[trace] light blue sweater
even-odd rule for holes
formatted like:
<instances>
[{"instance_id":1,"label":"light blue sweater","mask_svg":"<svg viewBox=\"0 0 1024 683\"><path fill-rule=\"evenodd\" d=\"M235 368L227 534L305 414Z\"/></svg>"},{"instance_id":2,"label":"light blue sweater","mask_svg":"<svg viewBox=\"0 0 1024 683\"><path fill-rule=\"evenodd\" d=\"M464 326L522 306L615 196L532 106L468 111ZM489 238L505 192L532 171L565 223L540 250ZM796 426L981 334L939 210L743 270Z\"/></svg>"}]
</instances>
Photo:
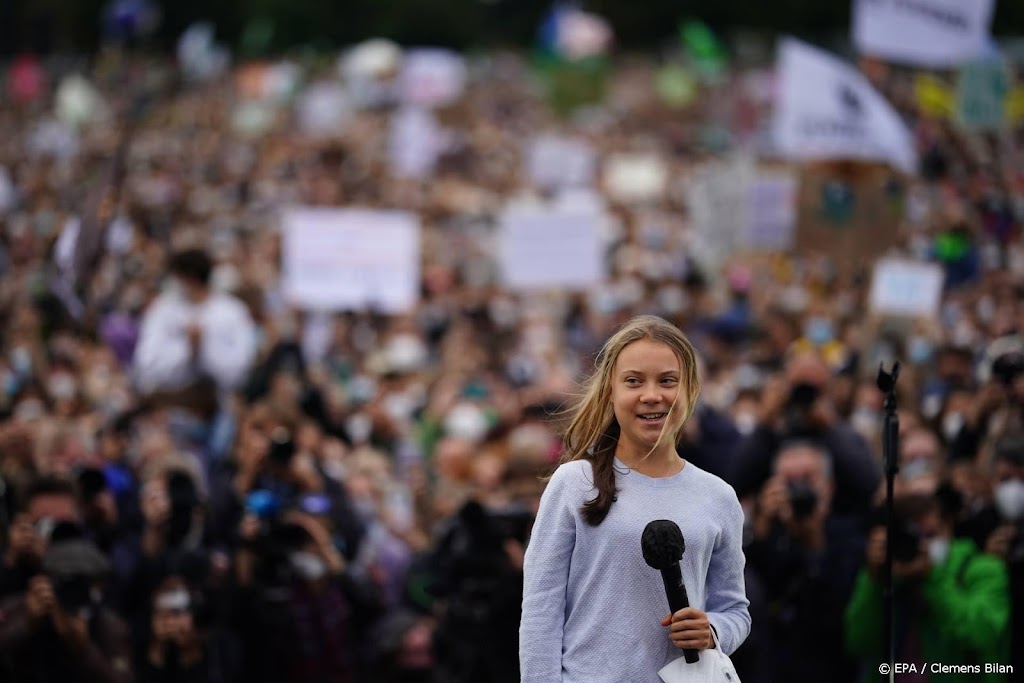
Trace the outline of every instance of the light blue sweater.
<instances>
[{"instance_id":1,"label":"light blue sweater","mask_svg":"<svg viewBox=\"0 0 1024 683\"><path fill-rule=\"evenodd\" d=\"M724 652L731 654L743 643L751 627L743 575L745 560L742 548L743 513L734 490L722 480L688 462L676 476L655 479L633 471L616 459L617 499L603 523L593 528L580 515L580 505L596 496L590 462L582 460L560 465L545 489L525 558L525 583L519 647L522 683L660 683L657 671L683 653L669 641L668 630L659 623L670 612L660 573L647 565L641 551L641 533L649 521L666 518L680 525L686 545L681 567L690 605L706 611L717 633Z\"/></svg>"}]
</instances>

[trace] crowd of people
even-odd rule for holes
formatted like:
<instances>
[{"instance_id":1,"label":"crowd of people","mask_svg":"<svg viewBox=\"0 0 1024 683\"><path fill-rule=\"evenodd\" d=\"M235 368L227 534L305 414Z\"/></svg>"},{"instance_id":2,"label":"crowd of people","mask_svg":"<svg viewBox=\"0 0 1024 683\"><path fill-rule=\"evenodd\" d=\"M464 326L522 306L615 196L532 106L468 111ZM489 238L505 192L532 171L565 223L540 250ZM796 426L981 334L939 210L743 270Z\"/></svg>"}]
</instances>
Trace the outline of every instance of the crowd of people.
<instances>
[{"instance_id":1,"label":"crowd of people","mask_svg":"<svg viewBox=\"0 0 1024 683\"><path fill-rule=\"evenodd\" d=\"M897 387L902 466L896 478L896 661L1015 665L1020 676L1024 572L1024 335L1024 128L992 136L970 135L915 108L898 73L882 84L914 131L922 161L918 176L890 178L905 215L891 254L941 264L946 279L936 319L868 319L871 266L804 249L710 264L697 257L683 188L694 166L756 137L752 109L735 100L745 74L737 68L684 109L659 103L642 64L611 73L606 100L559 118L521 56L497 53L475 64L460 101L437 113L453 137L427 178L401 177L387 166L389 105L356 110L342 132L326 139L303 135L286 109L256 134L236 127L237 84L230 73L202 83L183 82L170 59L101 57L78 67L106 101L109 118L76 128L53 118L53 87L69 63L54 63L38 98L0 100L0 379L0 679L11 681L296 681L517 681L523 560L544 483L562 452L560 417L605 339L634 314L656 314L679 326L699 351L703 392L677 446L681 457L731 484L744 506L745 579L753 631L733 658L743 681L856 681L887 659L883 639L883 395L874 384L879 362L903 362ZM603 155L627 151L659 154L672 178L663 197L634 206L608 198L607 283L590 292L517 292L501 286L491 242L496 219L508 204L551 200L524 171L524 141L541 132L576 135ZM423 225L420 301L409 313L297 311L281 292L281 238L276 210L290 204L392 208L415 212Z\"/></svg>"}]
</instances>

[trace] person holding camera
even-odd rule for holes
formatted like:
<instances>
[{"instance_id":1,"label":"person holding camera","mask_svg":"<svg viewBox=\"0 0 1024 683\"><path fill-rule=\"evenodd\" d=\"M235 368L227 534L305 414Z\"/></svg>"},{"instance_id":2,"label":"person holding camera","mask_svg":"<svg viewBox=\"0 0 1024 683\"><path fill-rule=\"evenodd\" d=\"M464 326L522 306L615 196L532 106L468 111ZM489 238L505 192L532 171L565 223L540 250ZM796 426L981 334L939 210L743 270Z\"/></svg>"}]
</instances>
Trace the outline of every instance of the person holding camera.
<instances>
[{"instance_id":1,"label":"person holding camera","mask_svg":"<svg viewBox=\"0 0 1024 683\"><path fill-rule=\"evenodd\" d=\"M0 561L0 598L21 593L27 590L30 580L41 571L43 558L48 546L52 531L56 525L64 522L77 524L81 517L76 497L75 487L70 481L55 477L41 477L26 488L20 512L16 514L8 531L8 540Z\"/></svg>"},{"instance_id":2,"label":"person holding camera","mask_svg":"<svg viewBox=\"0 0 1024 683\"><path fill-rule=\"evenodd\" d=\"M1020 642L1024 637L1024 433L1015 433L1001 439L996 448L994 477L995 485L993 499L1000 523L987 539L984 551L1005 560L1009 573L1011 600L1011 642ZM1016 677L1010 680L1024 680L1024 652L1018 647L1013 650L1011 663Z\"/></svg>"},{"instance_id":3,"label":"person holding camera","mask_svg":"<svg viewBox=\"0 0 1024 683\"><path fill-rule=\"evenodd\" d=\"M136 683L231 683L237 680L241 654L236 641L219 631L202 632L196 619L197 599L186 582L179 576L170 576L161 582L152 596L148 638L137 658L136 671Z\"/></svg>"},{"instance_id":4,"label":"person holding camera","mask_svg":"<svg viewBox=\"0 0 1024 683\"><path fill-rule=\"evenodd\" d=\"M895 662L939 662L946 665L966 664L1005 663L1009 662L1009 592L1007 568L999 558L980 552L972 540L953 537L953 518L936 496L908 495L895 501L895 531L892 541L895 617L894 622ZM853 593L845 611L845 642L848 652L863 659L866 672L887 660L887 644L883 642L884 600L883 572L886 554L887 530L883 524L871 529L866 549L866 563L857 576ZM989 683L1006 683L1005 674L972 674L947 674L942 681L985 681ZM927 671L916 680L929 681Z\"/></svg>"},{"instance_id":5,"label":"person holding camera","mask_svg":"<svg viewBox=\"0 0 1024 683\"><path fill-rule=\"evenodd\" d=\"M830 458L819 443L793 440L782 445L775 459L774 472L759 492L754 508L751 540L745 547L748 583L753 609L763 610L763 622L737 655L737 666L742 668L744 681L852 681L853 666L842 650L842 617L863 552L864 537L859 525L846 518L836 518L830 514L834 485Z\"/></svg>"},{"instance_id":6,"label":"person holding camera","mask_svg":"<svg viewBox=\"0 0 1024 683\"><path fill-rule=\"evenodd\" d=\"M252 513L244 517L239 530L241 544L236 559L237 590L232 618L247 652L242 677L245 681L347 683L354 678L359 656L356 635L352 630L353 606L346 589L346 561L334 546L330 534L323 521L299 509L282 510L274 519L261 520Z\"/></svg>"},{"instance_id":7,"label":"person holding camera","mask_svg":"<svg viewBox=\"0 0 1024 683\"><path fill-rule=\"evenodd\" d=\"M958 430L952 433L950 441L951 458L975 459L986 467L992 466L995 455L995 447L999 440L1009 434L1024 430L1024 412L1022 398L1024 394L1024 338L1018 335L1008 335L995 340L986 351L986 359L981 367L981 377L985 380Z\"/></svg>"},{"instance_id":8,"label":"person holding camera","mask_svg":"<svg viewBox=\"0 0 1024 683\"><path fill-rule=\"evenodd\" d=\"M65 521L57 530L42 560L41 572L31 578L25 593L0 605L0 679L19 682L48 681L103 683L128 683L132 682L131 649L128 629L122 620L102 603L102 580L109 570L109 563L99 550Z\"/></svg>"},{"instance_id":9,"label":"person holding camera","mask_svg":"<svg viewBox=\"0 0 1024 683\"><path fill-rule=\"evenodd\" d=\"M832 511L838 515L860 515L867 512L869 502L877 489L881 476L879 466L866 441L844 420L840 418L826 392L832 373L820 354L814 350L794 352L787 360L782 376L769 381L763 388L757 426L740 444L735 456L732 483L741 500L755 496L772 473L772 464L781 443L793 439L817 441L823 445L831 460L835 486Z\"/></svg>"}]
</instances>

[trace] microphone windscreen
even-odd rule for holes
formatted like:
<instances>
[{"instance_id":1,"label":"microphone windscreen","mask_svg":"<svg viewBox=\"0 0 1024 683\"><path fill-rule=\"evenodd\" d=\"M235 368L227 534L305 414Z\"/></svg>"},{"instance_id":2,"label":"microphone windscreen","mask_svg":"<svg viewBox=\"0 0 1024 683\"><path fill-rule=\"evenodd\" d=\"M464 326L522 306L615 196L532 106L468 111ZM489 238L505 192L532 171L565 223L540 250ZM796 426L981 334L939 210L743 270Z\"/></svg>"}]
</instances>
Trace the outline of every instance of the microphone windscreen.
<instances>
[{"instance_id":1,"label":"microphone windscreen","mask_svg":"<svg viewBox=\"0 0 1024 683\"><path fill-rule=\"evenodd\" d=\"M675 522L668 520L654 520L647 524L642 534L641 544L645 562L653 568L658 570L667 569L681 561L685 548L685 543L681 530Z\"/></svg>"}]
</instances>

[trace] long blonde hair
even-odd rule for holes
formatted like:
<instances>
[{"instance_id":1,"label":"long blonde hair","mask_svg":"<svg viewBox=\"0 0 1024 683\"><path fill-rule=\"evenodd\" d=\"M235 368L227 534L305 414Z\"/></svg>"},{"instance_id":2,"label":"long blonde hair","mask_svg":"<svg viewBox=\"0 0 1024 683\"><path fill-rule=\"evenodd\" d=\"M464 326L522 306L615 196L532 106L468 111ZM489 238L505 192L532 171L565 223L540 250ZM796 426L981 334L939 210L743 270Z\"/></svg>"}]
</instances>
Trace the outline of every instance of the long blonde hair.
<instances>
[{"instance_id":1,"label":"long blonde hair","mask_svg":"<svg viewBox=\"0 0 1024 683\"><path fill-rule=\"evenodd\" d=\"M632 342L646 339L668 346L680 360L681 372L680 393L672 405L657 441L648 454L655 451L668 440L674 445L683 426L694 410L701 389L696 352L692 344L678 328L660 317L643 315L630 319L605 343L595 360L595 372L585 381L580 400L569 409L569 419L563 435L564 452L559 464L583 459L591 461L598 496L582 505L581 513L587 523L595 527L605 519L617 492L613 459L620 430L611 402L611 377L621 351ZM680 409L685 410L685 416L674 425L673 415ZM681 409L680 398L685 400Z\"/></svg>"}]
</instances>

